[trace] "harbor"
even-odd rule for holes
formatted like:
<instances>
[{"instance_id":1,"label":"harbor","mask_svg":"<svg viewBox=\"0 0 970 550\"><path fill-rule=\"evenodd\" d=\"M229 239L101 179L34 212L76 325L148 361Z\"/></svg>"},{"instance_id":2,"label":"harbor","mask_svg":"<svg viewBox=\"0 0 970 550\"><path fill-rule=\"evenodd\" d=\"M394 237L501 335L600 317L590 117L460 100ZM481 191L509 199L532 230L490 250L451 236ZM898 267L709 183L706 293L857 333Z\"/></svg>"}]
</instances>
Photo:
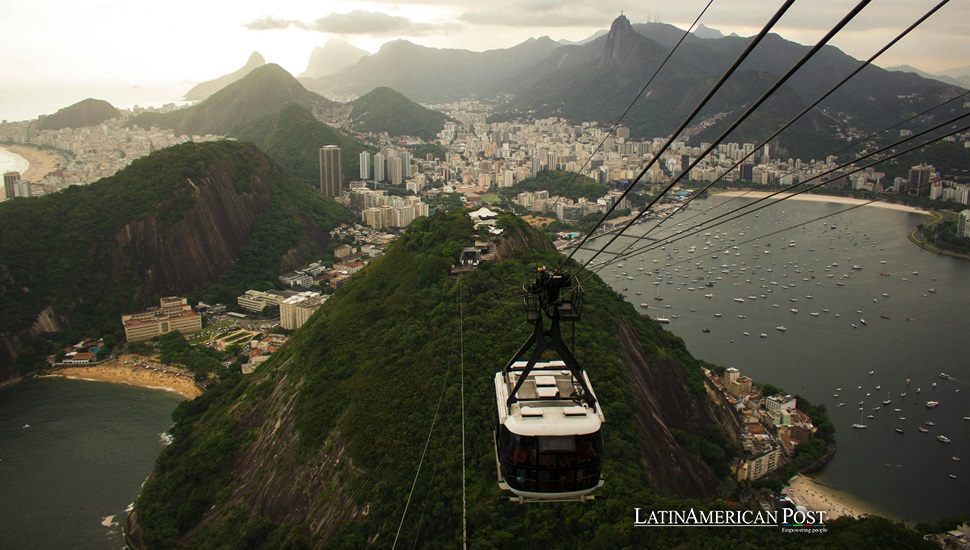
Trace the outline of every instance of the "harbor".
<instances>
[{"instance_id":1,"label":"harbor","mask_svg":"<svg viewBox=\"0 0 970 550\"><path fill-rule=\"evenodd\" d=\"M791 200L712 228L694 227L754 199L719 195L698 200L654 230L660 218L638 225L614 243L611 251L618 252L630 245L625 257L606 263L599 257L591 267L643 314L662 322L663 328L681 337L694 357L727 367L736 367L758 381L826 406L837 432L838 452L825 469L811 475L817 481L879 507L899 520L924 521L970 509L970 472L950 457L970 454L970 371L960 344L970 292L970 263L924 251L908 241L906 236L925 216L898 208L862 207L840 216L836 214L851 205L840 199ZM662 241L652 244L633 239L646 232ZM585 262L593 253L576 254ZM925 498L925 490L935 495L931 502ZM853 424L864 424L866 429L852 429Z\"/></svg>"}]
</instances>

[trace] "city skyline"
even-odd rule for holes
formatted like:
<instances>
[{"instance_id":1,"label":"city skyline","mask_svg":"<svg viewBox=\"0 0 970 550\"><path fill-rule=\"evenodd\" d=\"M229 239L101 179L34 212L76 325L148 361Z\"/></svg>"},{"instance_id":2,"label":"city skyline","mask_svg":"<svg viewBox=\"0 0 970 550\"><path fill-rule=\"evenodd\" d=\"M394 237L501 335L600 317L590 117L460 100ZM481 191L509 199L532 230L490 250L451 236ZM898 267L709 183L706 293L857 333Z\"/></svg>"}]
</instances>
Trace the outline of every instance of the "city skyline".
<instances>
[{"instance_id":1,"label":"city skyline","mask_svg":"<svg viewBox=\"0 0 970 550\"><path fill-rule=\"evenodd\" d=\"M176 100L196 82L208 80L240 68L253 50L297 76L305 70L312 50L335 38L373 53L389 41L406 40L428 47L479 51L512 47L531 38L548 36L555 40L581 41L607 28L622 11L633 23L660 21L686 29L706 5L699 1L659 7L630 5L612 0L592 6L573 0L536 0L482 4L450 0L341 1L323 9L310 5L267 6L246 0L227 12L222 6L175 1L146 17L137 6L113 1L104 2L49 0L34 2L15 0L0 7L6 26L0 45L6 68L0 86L0 118L19 119L7 113L8 107L54 86L93 89L97 85L136 89L169 85ZM929 72L940 72L966 65L970 55L970 5L952 2L880 59L881 66L908 64ZM831 43L854 57L865 59L936 3L892 1L873 2ZM810 45L843 16L849 5L831 0L796 3L774 29L786 39ZM749 36L756 33L780 3L766 5L734 0L714 2L700 22L723 33Z\"/></svg>"}]
</instances>

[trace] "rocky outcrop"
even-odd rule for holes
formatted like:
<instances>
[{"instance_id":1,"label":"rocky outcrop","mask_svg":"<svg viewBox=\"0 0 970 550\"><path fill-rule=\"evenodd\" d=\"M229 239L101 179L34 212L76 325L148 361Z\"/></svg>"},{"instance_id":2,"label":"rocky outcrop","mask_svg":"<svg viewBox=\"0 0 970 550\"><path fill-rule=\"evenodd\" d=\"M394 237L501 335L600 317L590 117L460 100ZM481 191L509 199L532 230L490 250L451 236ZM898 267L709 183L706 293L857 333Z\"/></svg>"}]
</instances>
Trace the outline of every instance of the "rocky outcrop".
<instances>
[{"instance_id":1,"label":"rocky outcrop","mask_svg":"<svg viewBox=\"0 0 970 550\"><path fill-rule=\"evenodd\" d=\"M190 181L194 205L174 224L165 223L167 211L175 205L163 205L157 213L129 223L114 235L107 251L106 269L110 270L112 282L121 282L134 270L141 282L137 298L140 303L151 304L157 296L182 292L214 283L222 273L236 261L240 248L246 243L260 213L266 210L273 195L273 189L265 176L270 167L264 156L259 171L264 177L253 178L252 190L247 193L238 193L233 184L239 177L238 168L230 162L213 163L199 181Z\"/></svg>"},{"instance_id":2,"label":"rocky outcrop","mask_svg":"<svg viewBox=\"0 0 970 550\"><path fill-rule=\"evenodd\" d=\"M648 476L654 486L661 490L685 497L699 498L713 495L719 483L718 478L701 459L691 454L678 443L672 433L674 429L696 433L697 428L717 423L729 434L737 434L740 428L736 420L708 399L698 399L686 390L687 385L683 369L676 361L664 358L649 361L632 325L622 318L617 329L623 350L623 362L628 372L637 404L636 423L639 444L645 458Z\"/></svg>"}]
</instances>

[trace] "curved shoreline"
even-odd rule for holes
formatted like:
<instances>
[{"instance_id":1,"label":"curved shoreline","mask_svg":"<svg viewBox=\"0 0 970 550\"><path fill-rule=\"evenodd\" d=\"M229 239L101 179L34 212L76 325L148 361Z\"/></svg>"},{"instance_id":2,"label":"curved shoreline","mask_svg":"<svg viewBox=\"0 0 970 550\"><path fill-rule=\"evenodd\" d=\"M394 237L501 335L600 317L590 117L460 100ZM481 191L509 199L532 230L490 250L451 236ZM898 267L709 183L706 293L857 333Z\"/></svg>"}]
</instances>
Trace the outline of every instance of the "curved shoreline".
<instances>
[{"instance_id":1,"label":"curved shoreline","mask_svg":"<svg viewBox=\"0 0 970 550\"><path fill-rule=\"evenodd\" d=\"M780 193L776 194L762 191L725 191L723 192L711 193L711 196L742 197L756 199L762 199L772 194L772 198L796 200L815 202L825 202L855 206L862 205L878 207L916 214L929 215L929 211L910 206L882 201L873 202L862 199L829 195L809 194L804 193L795 195L788 193Z\"/></svg>"},{"instance_id":2,"label":"curved shoreline","mask_svg":"<svg viewBox=\"0 0 970 550\"><path fill-rule=\"evenodd\" d=\"M150 366L146 358L126 355L100 364L87 366L82 365L65 367L46 372L43 376L48 376L91 381L116 383L177 393L189 401L203 393L194 380L191 374L170 366Z\"/></svg>"},{"instance_id":3,"label":"curved shoreline","mask_svg":"<svg viewBox=\"0 0 970 550\"><path fill-rule=\"evenodd\" d=\"M5 150L24 159L28 165L26 169L21 173L22 180L30 182L41 182L43 178L55 170L58 159L55 155L40 149L30 146L16 144L2 143L0 147Z\"/></svg>"}]
</instances>

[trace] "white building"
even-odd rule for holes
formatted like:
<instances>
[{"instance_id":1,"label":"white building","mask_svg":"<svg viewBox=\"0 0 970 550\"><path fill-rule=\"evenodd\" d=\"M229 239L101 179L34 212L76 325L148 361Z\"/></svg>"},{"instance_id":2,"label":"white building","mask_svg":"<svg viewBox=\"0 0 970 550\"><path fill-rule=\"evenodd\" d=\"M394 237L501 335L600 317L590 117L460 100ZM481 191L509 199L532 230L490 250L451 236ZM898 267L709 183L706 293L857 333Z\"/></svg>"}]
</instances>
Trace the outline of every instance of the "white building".
<instances>
[{"instance_id":1,"label":"white building","mask_svg":"<svg viewBox=\"0 0 970 550\"><path fill-rule=\"evenodd\" d=\"M280 305L280 323L283 328L289 330L298 330L326 300L330 296L324 296L319 293L307 291L308 292L301 292L296 295L286 299Z\"/></svg>"}]
</instances>

